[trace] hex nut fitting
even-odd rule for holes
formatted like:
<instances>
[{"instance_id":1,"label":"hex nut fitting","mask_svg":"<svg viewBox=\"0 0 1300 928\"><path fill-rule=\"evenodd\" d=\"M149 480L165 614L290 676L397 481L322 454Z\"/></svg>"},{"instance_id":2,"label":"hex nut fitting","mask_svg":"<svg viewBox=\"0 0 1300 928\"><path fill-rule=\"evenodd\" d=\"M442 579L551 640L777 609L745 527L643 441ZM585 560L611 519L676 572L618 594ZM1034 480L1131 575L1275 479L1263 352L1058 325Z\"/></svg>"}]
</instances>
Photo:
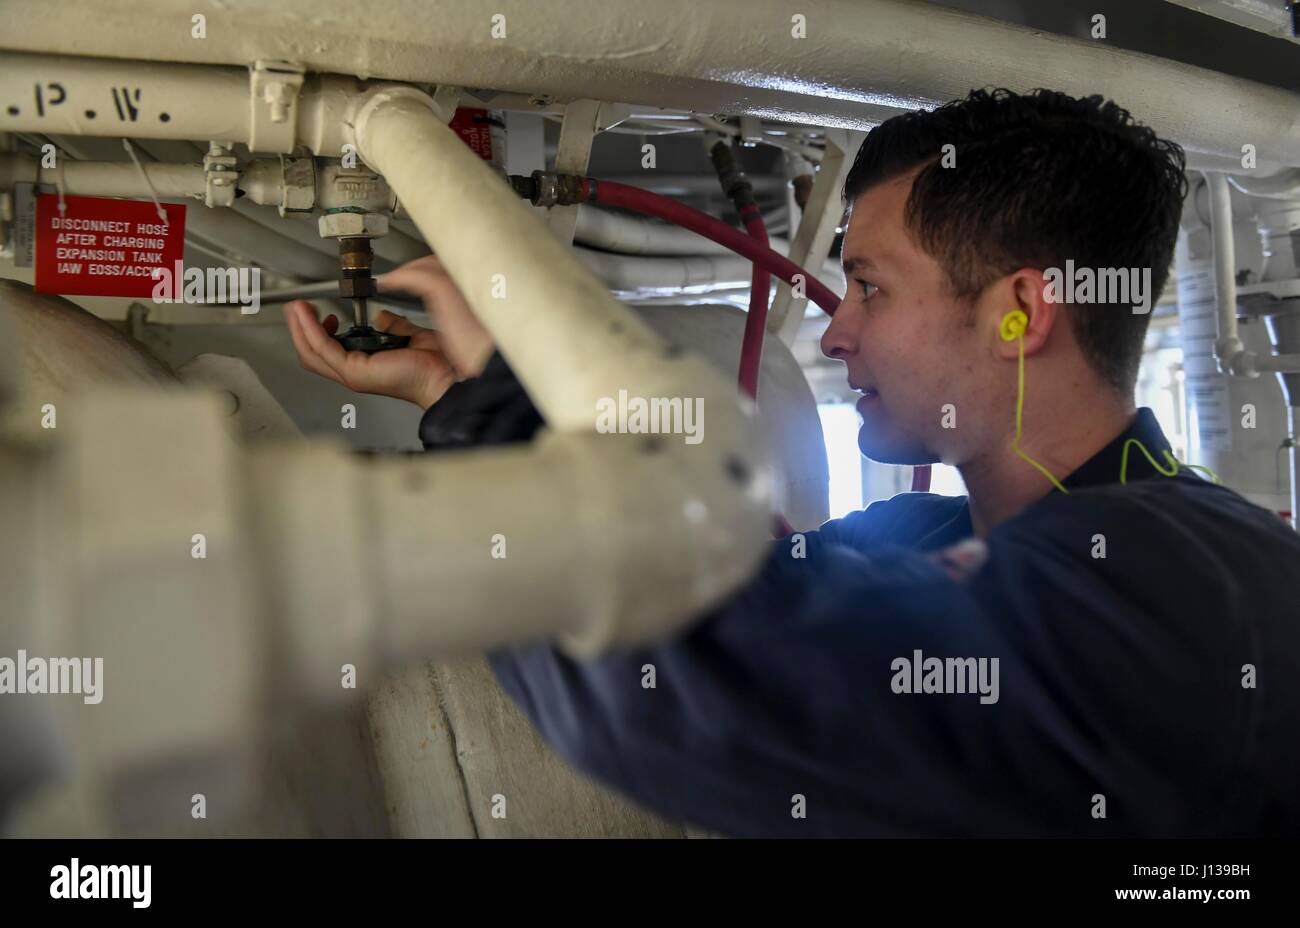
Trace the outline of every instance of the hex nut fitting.
<instances>
[{"instance_id":1,"label":"hex nut fitting","mask_svg":"<svg viewBox=\"0 0 1300 928\"><path fill-rule=\"evenodd\" d=\"M377 213L336 212L323 215L318 220L319 234L324 238L359 237L371 238L386 235L389 227L388 216Z\"/></svg>"}]
</instances>

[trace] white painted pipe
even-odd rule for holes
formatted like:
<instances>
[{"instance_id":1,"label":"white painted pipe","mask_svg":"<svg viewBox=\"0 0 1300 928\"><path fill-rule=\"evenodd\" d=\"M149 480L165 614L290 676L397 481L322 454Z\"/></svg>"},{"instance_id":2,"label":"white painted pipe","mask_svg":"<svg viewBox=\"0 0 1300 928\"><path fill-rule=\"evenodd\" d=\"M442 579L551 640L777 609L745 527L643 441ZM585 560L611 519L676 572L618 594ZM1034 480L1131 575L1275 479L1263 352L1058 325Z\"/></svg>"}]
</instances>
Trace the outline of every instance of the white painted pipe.
<instances>
[{"instance_id":1,"label":"white painted pipe","mask_svg":"<svg viewBox=\"0 0 1300 928\"><path fill-rule=\"evenodd\" d=\"M499 90L568 100L590 98L717 113L757 112L802 123L864 130L902 109L929 106L965 96L972 86L1049 87L1079 96L1098 94L1115 99L1158 133L1195 151L1239 158L1243 139L1287 165L1300 166L1300 95L1283 89L1116 47L907 0L823 0L801 11L784 0L613 0L584 7L580 15L558 15L554 4L509 2L503 5L505 36L496 39L482 0L441 0L433 13L413 3L375 4L360 11L351 0L285 0L258 7L255 26L242 3L206 9L207 38L192 41L182 31L194 13L192 0L132 0L137 16L105 17L101 0L7 0L5 45L20 50L166 61L202 60L237 66L291 55L309 71ZM800 12L807 38L796 37Z\"/></svg>"},{"instance_id":2,"label":"white painted pipe","mask_svg":"<svg viewBox=\"0 0 1300 928\"><path fill-rule=\"evenodd\" d=\"M143 163L144 176L134 163L129 161L111 162L75 160L60 153L57 167L43 168L39 159L25 154L0 154L0 186L23 182L61 186L65 194L146 198L155 194L161 198L205 198L206 172L202 163L179 164L154 162ZM339 171L336 162L323 162L316 173L315 206L317 210L346 206L385 210L393 209L393 199L381 179L370 184L367 196L356 196L338 183ZM276 159L256 158L239 166L237 186L243 193L242 202L279 207L284 202L284 165Z\"/></svg>"},{"instance_id":3,"label":"white painted pipe","mask_svg":"<svg viewBox=\"0 0 1300 928\"><path fill-rule=\"evenodd\" d=\"M1215 357L1223 373L1235 376L1255 376L1254 355L1246 350L1238 332L1237 318L1236 265L1231 195L1226 176L1218 172L1205 172L1208 188L1211 216L1211 231L1215 273L1217 336L1214 347Z\"/></svg>"},{"instance_id":4,"label":"white painted pipe","mask_svg":"<svg viewBox=\"0 0 1300 928\"><path fill-rule=\"evenodd\" d=\"M0 131L109 137L236 142L254 147L256 131L253 111L263 114L263 141L255 150L288 154L301 144L319 156L340 156L347 136L348 107L354 103L359 87L356 79L334 75L315 75L305 78L293 108L292 126L277 127L269 122L270 102L253 98L249 69L191 64L171 64L38 54L0 52Z\"/></svg>"},{"instance_id":5,"label":"white painted pipe","mask_svg":"<svg viewBox=\"0 0 1300 928\"><path fill-rule=\"evenodd\" d=\"M752 280L752 264L745 258L735 255L677 256L647 256L615 254L579 247L574 250L580 261L612 290L623 292L651 290L669 290L674 291L695 290L702 292L720 289L748 288ZM842 280L842 271L834 262L826 261L818 274L819 279L830 285Z\"/></svg>"},{"instance_id":6,"label":"white painted pipe","mask_svg":"<svg viewBox=\"0 0 1300 928\"><path fill-rule=\"evenodd\" d=\"M247 68L155 64L5 52L0 59L0 130L38 133L162 139L248 141L249 81Z\"/></svg>"},{"instance_id":7,"label":"white painted pipe","mask_svg":"<svg viewBox=\"0 0 1300 928\"><path fill-rule=\"evenodd\" d=\"M1267 177L1254 177L1234 175L1228 177L1229 183L1244 194L1267 198L1300 200L1300 168L1292 168Z\"/></svg>"},{"instance_id":8,"label":"white painted pipe","mask_svg":"<svg viewBox=\"0 0 1300 928\"><path fill-rule=\"evenodd\" d=\"M600 179L639 187L668 196L708 196L725 197L714 173L702 174L685 174L663 173L656 171L643 171L639 173L601 174ZM782 196L786 181L779 176L762 174L747 176L759 198Z\"/></svg>"},{"instance_id":9,"label":"white painted pipe","mask_svg":"<svg viewBox=\"0 0 1300 928\"><path fill-rule=\"evenodd\" d=\"M59 153L57 167L40 168L40 159L20 153L0 154L0 187L21 182L62 186L64 194L140 198L148 198L154 192L161 198L203 199L206 191L206 174L202 163L179 164L160 162L146 162L142 165L147 182L135 164L129 161L111 162L76 160ZM283 200L283 169L278 161L255 159L240 167L238 185L250 202L277 207Z\"/></svg>"},{"instance_id":10,"label":"white painted pipe","mask_svg":"<svg viewBox=\"0 0 1300 928\"><path fill-rule=\"evenodd\" d=\"M21 154L0 154L0 187L7 187L15 183L37 183L60 187L67 195L108 196L146 198L150 196L150 186L159 198L203 198L205 191L205 174L202 164L171 164L151 162L142 164L148 183L141 175L140 169L133 162L86 162L73 160L62 154L58 155L59 167L41 168L39 159Z\"/></svg>"},{"instance_id":11,"label":"white painted pipe","mask_svg":"<svg viewBox=\"0 0 1300 928\"><path fill-rule=\"evenodd\" d=\"M647 256L614 254L578 247L575 252L582 263L611 290L626 292L645 290L667 290L680 291L690 289L704 290L719 287L749 286L752 274L752 263L743 257L718 255L698 256Z\"/></svg>"},{"instance_id":12,"label":"white painted pipe","mask_svg":"<svg viewBox=\"0 0 1300 928\"><path fill-rule=\"evenodd\" d=\"M734 251L692 231L669 224L613 212L588 205L579 206L575 239L584 244L610 251L633 255L735 255ZM779 238L770 240L770 247L785 255L788 250L788 242Z\"/></svg>"},{"instance_id":13,"label":"white painted pipe","mask_svg":"<svg viewBox=\"0 0 1300 928\"><path fill-rule=\"evenodd\" d=\"M1300 354L1292 354L1270 355L1254 355L1253 360L1253 369L1259 372L1294 373L1300 373Z\"/></svg>"},{"instance_id":14,"label":"white painted pipe","mask_svg":"<svg viewBox=\"0 0 1300 928\"><path fill-rule=\"evenodd\" d=\"M0 154L0 189L17 182L40 183L60 188L65 195L129 197L145 199L155 194L162 199L204 199L206 185L205 172L202 164L169 164L154 162L142 164L147 181L134 163L76 161L63 157L58 168L40 168L38 159L22 154ZM281 218L252 204L278 206L282 199L283 171L279 163L259 158L241 168L239 186L247 195L235 202L233 209L279 237L288 238L329 258L326 267L336 265L337 244L321 239L313 224L309 230L296 218ZM391 229L389 234L372 240L376 255L395 266L428 254L423 244ZM191 230L201 236L207 231L230 228L231 220L207 219L210 214L194 210L189 213ZM261 244L250 253L249 242L237 236L233 243L245 256L265 259L284 250L277 247L263 253L268 237L259 233L254 239ZM291 273L302 274L301 261Z\"/></svg>"}]
</instances>

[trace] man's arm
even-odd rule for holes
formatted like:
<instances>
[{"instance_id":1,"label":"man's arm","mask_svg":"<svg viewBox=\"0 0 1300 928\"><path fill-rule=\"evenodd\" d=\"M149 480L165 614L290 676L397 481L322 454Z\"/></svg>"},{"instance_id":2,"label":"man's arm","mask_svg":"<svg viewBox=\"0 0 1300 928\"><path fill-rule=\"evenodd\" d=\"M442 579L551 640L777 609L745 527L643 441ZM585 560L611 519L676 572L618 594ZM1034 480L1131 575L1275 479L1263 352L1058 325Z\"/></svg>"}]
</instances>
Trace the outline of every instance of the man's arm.
<instances>
[{"instance_id":1,"label":"man's arm","mask_svg":"<svg viewBox=\"0 0 1300 928\"><path fill-rule=\"evenodd\" d=\"M478 377L453 384L438 402L429 407L421 419L419 431L421 441L427 451L438 451L530 441L544 424L544 420L500 353L494 352Z\"/></svg>"},{"instance_id":2,"label":"man's arm","mask_svg":"<svg viewBox=\"0 0 1300 928\"><path fill-rule=\"evenodd\" d=\"M1244 698L1233 671L1242 648L1206 623L1156 612L1129 588L1132 573L1113 557L1092 569L1086 562L1090 529L1126 538L1123 513L1075 515L1067 505L1052 516L1052 533L1035 519L993 534L988 565L966 584L953 580L930 557L915 551L883 546L871 557L839 545L825 545L800 561L779 541L759 577L729 603L682 636L661 645L580 662L547 645L500 650L489 657L501 683L550 743L573 764L661 813L733 835L1120 835L1221 833L1241 782L1231 775L1242 755L1231 740ZM1124 543L1132 555L1156 539L1134 529ZM960 678L968 692L926 692L933 684L950 689ZM974 659L949 677L945 659ZM927 673L928 658L940 659L939 677Z\"/></svg>"}]
</instances>

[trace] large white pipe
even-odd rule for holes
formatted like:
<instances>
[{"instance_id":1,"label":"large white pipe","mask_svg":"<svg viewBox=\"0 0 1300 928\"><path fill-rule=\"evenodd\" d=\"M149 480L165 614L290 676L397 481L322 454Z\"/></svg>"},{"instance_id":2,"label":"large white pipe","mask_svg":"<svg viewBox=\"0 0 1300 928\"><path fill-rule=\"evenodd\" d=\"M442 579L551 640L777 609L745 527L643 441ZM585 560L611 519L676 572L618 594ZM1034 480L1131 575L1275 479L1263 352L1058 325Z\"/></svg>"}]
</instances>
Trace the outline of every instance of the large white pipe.
<instances>
[{"instance_id":1,"label":"large white pipe","mask_svg":"<svg viewBox=\"0 0 1300 928\"><path fill-rule=\"evenodd\" d=\"M523 0L503 0L489 9L479 0L442 0L433 7L421 0L401 0L359 8L350 0L283 0L271 5L227 4L206 9L206 38L190 39L184 32L195 12L191 0L131 0L131 16L103 16L102 0L7 0L5 45L16 50L245 66L254 60L292 58L309 71L540 94L559 100L590 98L719 113L749 112L803 123L865 129L901 109L932 105L964 96L972 86L996 85L1022 91L1044 85L1078 96L1098 94L1115 99L1162 135L1196 151L1240 158L1243 139L1287 165L1300 165L1300 97L1294 92L1115 47L907 0L825 0L802 7L780 0L611 0L577 9Z\"/></svg>"}]
</instances>

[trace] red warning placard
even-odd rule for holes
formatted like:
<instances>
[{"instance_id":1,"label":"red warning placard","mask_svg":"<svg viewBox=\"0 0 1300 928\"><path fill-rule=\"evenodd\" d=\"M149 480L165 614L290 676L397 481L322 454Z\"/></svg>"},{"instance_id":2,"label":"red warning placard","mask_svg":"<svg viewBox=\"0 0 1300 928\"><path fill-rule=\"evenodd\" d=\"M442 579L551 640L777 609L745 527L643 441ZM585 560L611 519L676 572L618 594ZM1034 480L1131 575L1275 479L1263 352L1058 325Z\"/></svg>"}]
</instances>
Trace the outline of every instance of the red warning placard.
<instances>
[{"instance_id":1,"label":"red warning placard","mask_svg":"<svg viewBox=\"0 0 1300 928\"><path fill-rule=\"evenodd\" d=\"M35 242L35 289L40 292L73 295L150 297L155 287L153 268L174 269L175 263L183 260L185 205L162 204L169 221L164 225L152 202L84 196L64 196L65 209L61 210L57 194L37 196Z\"/></svg>"},{"instance_id":2,"label":"red warning placard","mask_svg":"<svg viewBox=\"0 0 1300 928\"><path fill-rule=\"evenodd\" d=\"M457 108L448 126L461 137L462 141L484 160L492 161L493 157L491 129L487 110L474 108Z\"/></svg>"}]
</instances>

